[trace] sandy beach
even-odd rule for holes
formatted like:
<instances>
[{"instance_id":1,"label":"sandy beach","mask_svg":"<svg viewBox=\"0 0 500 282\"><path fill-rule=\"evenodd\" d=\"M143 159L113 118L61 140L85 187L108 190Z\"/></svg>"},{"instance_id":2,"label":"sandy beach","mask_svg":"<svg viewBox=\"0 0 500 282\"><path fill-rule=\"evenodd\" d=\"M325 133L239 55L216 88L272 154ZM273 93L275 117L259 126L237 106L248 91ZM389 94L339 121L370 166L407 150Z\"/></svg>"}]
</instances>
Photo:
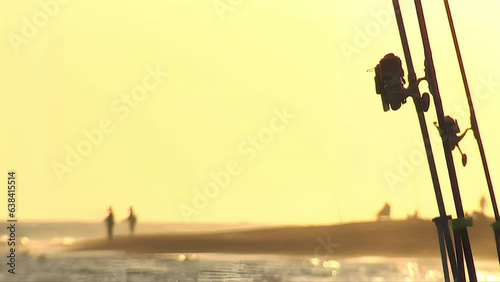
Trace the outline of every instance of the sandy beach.
<instances>
[{"instance_id":1,"label":"sandy beach","mask_svg":"<svg viewBox=\"0 0 500 282\"><path fill-rule=\"evenodd\" d=\"M220 253L243 254L273 254L340 257L361 256L384 256L405 257L409 256L428 257L440 256L435 225L429 220L413 219L407 220L351 223L338 225L318 226L296 226L225 231L194 233L173 233L129 236L123 235L117 236L110 242L103 238L83 241L73 246L69 250L120 250L130 253ZM496 258L496 252L493 233L489 225L489 220L475 220L473 228L468 229L473 250L475 257Z\"/></svg>"}]
</instances>

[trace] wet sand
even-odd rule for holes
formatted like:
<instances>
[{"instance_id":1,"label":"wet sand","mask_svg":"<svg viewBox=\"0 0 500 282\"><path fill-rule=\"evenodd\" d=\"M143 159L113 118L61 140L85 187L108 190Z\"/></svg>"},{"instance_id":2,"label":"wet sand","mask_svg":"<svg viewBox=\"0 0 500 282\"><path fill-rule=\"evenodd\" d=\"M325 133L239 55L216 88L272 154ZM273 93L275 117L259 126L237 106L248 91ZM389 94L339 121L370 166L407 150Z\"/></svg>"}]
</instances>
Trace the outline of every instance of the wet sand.
<instances>
[{"instance_id":1,"label":"wet sand","mask_svg":"<svg viewBox=\"0 0 500 282\"><path fill-rule=\"evenodd\" d=\"M298 226L252 229L247 229L239 231L225 231L194 233L180 233L122 236L117 236L110 242L106 239L87 240L72 246L69 250L77 251L88 250L120 250L130 253L220 253L243 254L271 254L342 257L359 256L418 257L432 257L439 256L439 248L436 227L430 220L413 219L407 220L351 223L338 225L320 226ZM489 225L493 221L487 220L479 221L475 220L474 227L468 229L474 256L493 259L497 256L493 233Z\"/></svg>"}]
</instances>

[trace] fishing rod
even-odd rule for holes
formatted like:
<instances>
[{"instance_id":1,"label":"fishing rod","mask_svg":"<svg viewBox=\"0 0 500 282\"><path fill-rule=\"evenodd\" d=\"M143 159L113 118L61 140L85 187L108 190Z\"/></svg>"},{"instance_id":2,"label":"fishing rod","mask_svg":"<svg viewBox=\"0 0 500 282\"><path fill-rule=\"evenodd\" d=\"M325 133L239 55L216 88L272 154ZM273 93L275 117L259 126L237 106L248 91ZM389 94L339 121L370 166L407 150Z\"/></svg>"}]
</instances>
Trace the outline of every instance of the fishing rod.
<instances>
[{"instance_id":1,"label":"fishing rod","mask_svg":"<svg viewBox=\"0 0 500 282\"><path fill-rule=\"evenodd\" d=\"M425 80L428 82L430 91L433 96L442 140L448 172L452 190L452 194L454 199L457 219L451 221L454 232L457 261L459 270L458 277L454 280L466 281L463 272L464 267L463 262L463 256L465 256L470 281L477 281L477 279L467 227L472 225L472 221L465 219L455 167L452 154L452 148L449 136L451 136L449 126L447 126L441 98L429 39L423 10L421 0L415 0L415 5L423 46L425 57Z\"/></svg>"},{"instance_id":2,"label":"fishing rod","mask_svg":"<svg viewBox=\"0 0 500 282\"><path fill-rule=\"evenodd\" d=\"M455 281L465 281L465 273L464 256L470 281L477 281L476 273L467 228L472 225L472 218L465 218L452 154L452 150L456 147L464 135L455 135L460 131L456 120L449 116L445 116L440 94L424 15L421 0L414 0L425 57L425 78L416 79L398 0L393 0L396 17L408 68L409 89L405 87L404 72L400 58L391 53L385 55L375 69L375 83L376 93L380 94L384 111L391 109L396 111L404 104L409 96L413 98L418 115L436 195L440 217L433 219L438 229L438 236L445 279L449 282L446 257L447 250ZM439 125L435 123L441 137L454 201L457 218L452 220L445 211L436 171L424 116L423 112L427 111L430 105L430 97L428 93L419 94L418 84L423 80L427 81L430 93L434 96L434 102ZM452 227L454 236L454 251L449 230L448 221ZM462 153L462 164L466 165L466 158Z\"/></svg>"},{"instance_id":3,"label":"fishing rod","mask_svg":"<svg viewBox=\"0 0 500 282\"><path fill-rule=\"evenodd\" d=\"M392 0L393 4L397 23L402 45L408 72L408 87L410 95L413 99L420 126L421 133L423 140L434 189L437 204L439 212L439 217L433 220L438 230L438 234L443 270L445 277L445 281L449 281L448 264L446 254L448 254L448 258L451 266L453 278L457 276L457 267L455 254L448 223L450 216L447 215L444 203L438 175L424 113L429 107L429 94L426 93L421 97L418 87L418 83L415 72L409 45L402 15L399 3L399 0Z\"/></svg>"},{"instance_id":4,"label":"fishing rod","mask_svg":"<svg viewBox=\"0 0 500 282\"><path fill-rule=\"evenodd\" d=\"M475 138L477 142L486 179L493 209L496 222L493 225L498 257L500 264L500 217L496 200L492 182L488 166L485 152L480 133L478 124L470 91L463 61L452 16L450 6L448 0L444 0L448 20L459 65L470 112L471 125Z\"/></svg>"}]
</instances>

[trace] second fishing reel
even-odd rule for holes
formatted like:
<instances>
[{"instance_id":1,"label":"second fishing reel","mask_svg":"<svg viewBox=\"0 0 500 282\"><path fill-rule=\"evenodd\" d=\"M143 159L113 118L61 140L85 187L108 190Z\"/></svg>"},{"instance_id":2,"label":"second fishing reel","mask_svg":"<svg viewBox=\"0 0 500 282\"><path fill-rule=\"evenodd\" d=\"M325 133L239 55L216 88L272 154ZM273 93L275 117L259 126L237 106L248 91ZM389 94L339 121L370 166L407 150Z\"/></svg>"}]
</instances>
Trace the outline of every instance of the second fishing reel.
<instances>
[{"instance_id":1,"label":"second fishing reel","mask_svg":"<svg viewBox=\"0 0 500 282\"><path fill-rule=\"evenodd\" d=\"M449 143L452 151L456 147L457 147L462 157L462 165L465 167L467 163L467 155L463 153L459 145L459 143L465 136L467 132L473 128L468 128L460 135L460 129L458 125L458 121L449 116L445 116L444 121L446 129L446 134L443 129L439 127L438 123L434 121L434 124L439 131L441 136L445 136Z\"/></svg>"}]
</instances>

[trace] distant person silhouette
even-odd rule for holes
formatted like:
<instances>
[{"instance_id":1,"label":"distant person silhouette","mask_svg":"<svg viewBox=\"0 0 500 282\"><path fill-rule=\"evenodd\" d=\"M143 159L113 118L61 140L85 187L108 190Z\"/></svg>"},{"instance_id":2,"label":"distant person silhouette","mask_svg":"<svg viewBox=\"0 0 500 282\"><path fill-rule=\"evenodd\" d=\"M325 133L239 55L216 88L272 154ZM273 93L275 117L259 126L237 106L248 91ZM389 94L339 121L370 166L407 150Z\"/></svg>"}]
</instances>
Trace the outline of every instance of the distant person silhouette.
<instances>
[{"instance_id":1,"label":"distant person silhouette","mask_svg":"<svg viewBox=\"0 0 500 282\"><path fill-rule=\"evenodd\" d=\"M113 236L113 230L115 222L114 217L113 211L111 205L108 209L108 215L105 219L106 227L107 225L108 240L111 241Z\"/></svg>"},{"instance_id":2,"label":"distant person silhouette","mask_svg":"<svg viewBox=\"0 0 500 282\"><path fill-rule=\"evenodd\" d=\"M384 219L386 219L390 220L390 213L391 209L390 205L386 202L382 209L378 212L377 216L377 220L380 221Z\"/></svg>"},{"instance_id":3,"label":"distant person silhouette","mask_svg":"<svg viewBox=\"0 0 500 282\"><path fill-rule=\"evenodd\" d=\"M127 219L129 222L130 235L133 235L135 230L135 226L137 221L137 218L135 214L132 206L130 206L129 211L129 215Z\"/></svg>"}]
</instances>

